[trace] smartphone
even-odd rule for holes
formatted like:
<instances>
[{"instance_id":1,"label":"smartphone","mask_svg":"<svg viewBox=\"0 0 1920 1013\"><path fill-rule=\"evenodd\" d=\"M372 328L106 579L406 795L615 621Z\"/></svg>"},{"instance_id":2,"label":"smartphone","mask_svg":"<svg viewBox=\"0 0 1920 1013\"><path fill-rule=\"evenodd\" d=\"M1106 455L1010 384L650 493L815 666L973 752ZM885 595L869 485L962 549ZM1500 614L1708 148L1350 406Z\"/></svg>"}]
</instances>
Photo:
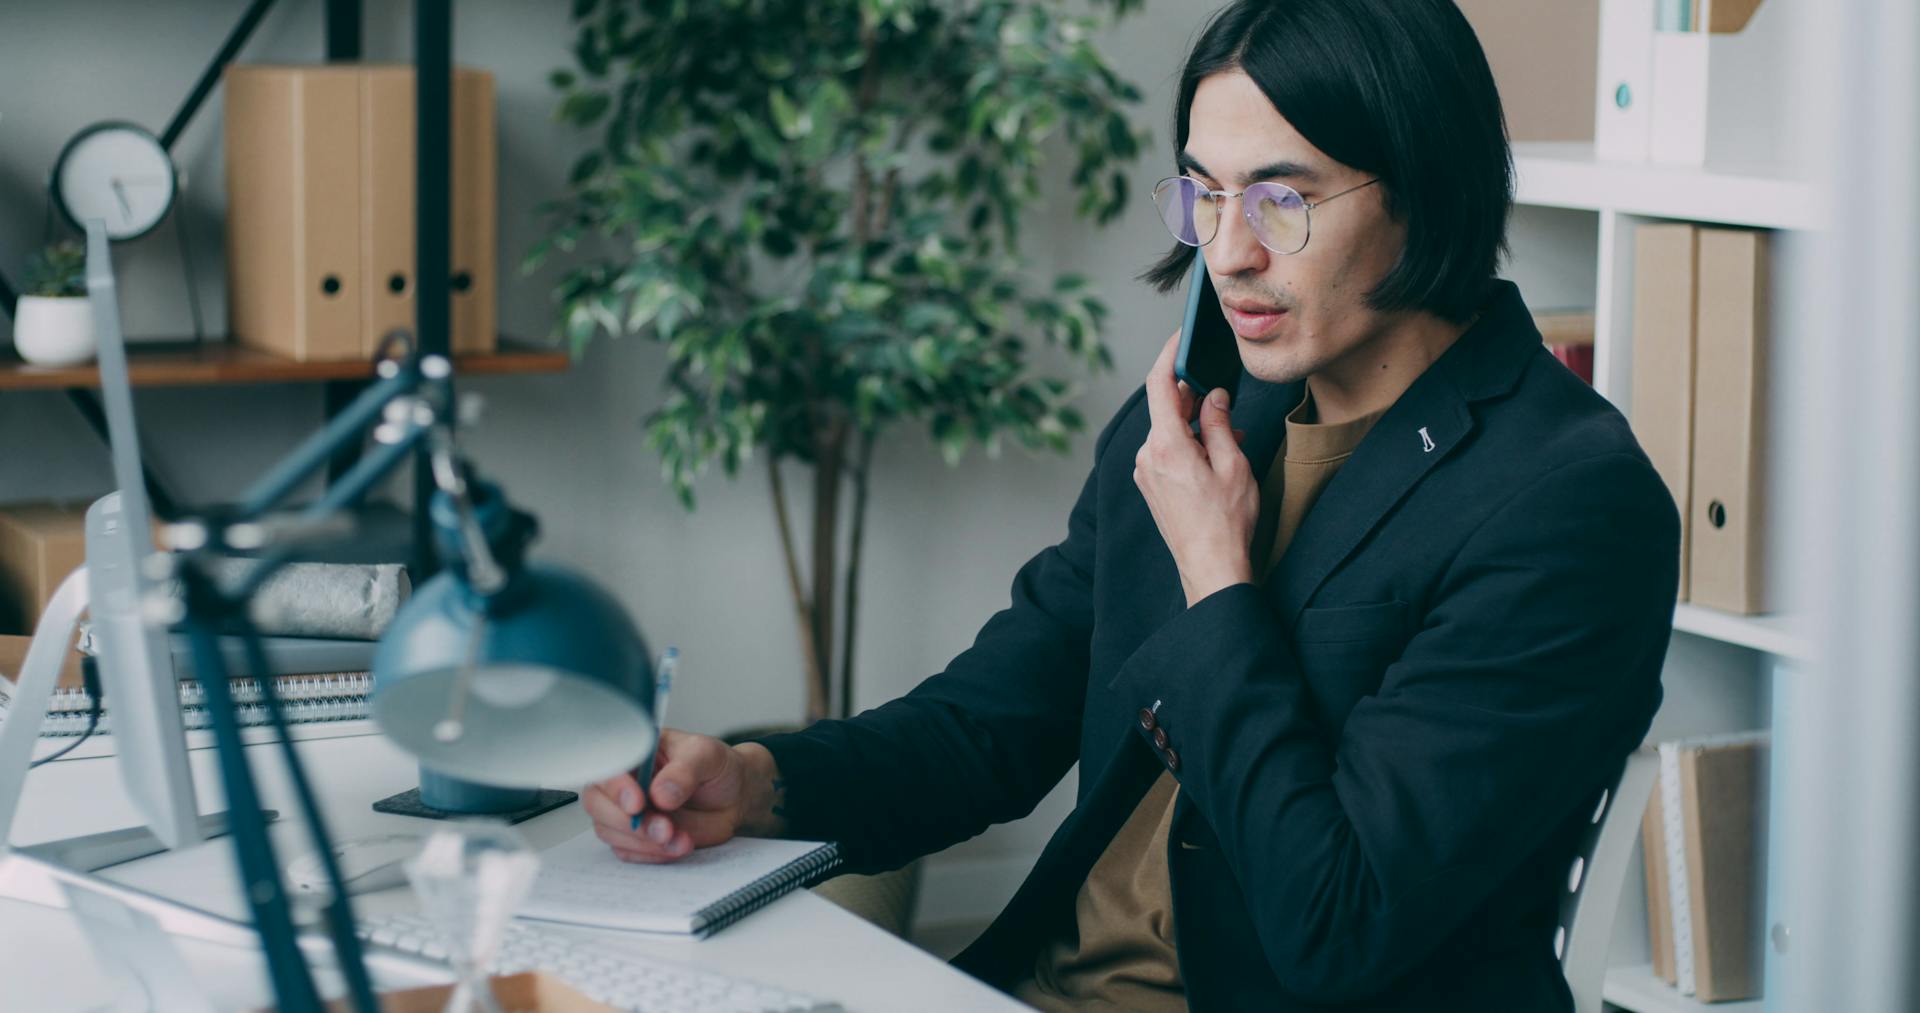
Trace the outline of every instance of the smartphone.
<instances>
[{"instance_id":1,"label":"smartphone","mask_svg":"<svg viewBox=\"0 0 1920 1013\"><path fill-rule=\"evenodd\" d=\"M1200 248L1196 248L1181 333L1174 366L1176 377L1186 382L1197 398L1203 398L1215 388L1225 388L1230 398L1237 398L1238 383L1243 370L1236 337L1223 312Z\"/></svg>"}]
</instances>

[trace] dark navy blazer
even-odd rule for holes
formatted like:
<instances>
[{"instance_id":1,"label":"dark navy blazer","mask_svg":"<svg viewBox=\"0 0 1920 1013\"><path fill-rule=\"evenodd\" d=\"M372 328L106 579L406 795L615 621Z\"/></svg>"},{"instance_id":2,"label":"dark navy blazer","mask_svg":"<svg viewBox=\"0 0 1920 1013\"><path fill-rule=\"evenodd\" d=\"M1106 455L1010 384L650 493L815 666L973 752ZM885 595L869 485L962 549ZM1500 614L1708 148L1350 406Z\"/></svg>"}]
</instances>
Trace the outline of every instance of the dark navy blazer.
<instances>
[{"instance_id":1,"label":"dark navy blazer","mask_svg":"<svg viewBox=\"0 0 1920 1013\"><path fill-rule=\"evenodd\" d=\"M1104 429L1064 541L1037 554L1015 577L1010 606L992 617L971 647L905 697L856 717L765 740L787 781L789 825L797 836L838 840L856 871L895 867L1028 813L1077 760L1081 766L1078 801L1005 911L955 964L1002 988L1027 975L1044 940L1071 927L1074 897L1096 859L1163 769L1182 785L1168 844L1177 953L1193 1010L1568 1010L1572 1004L1553 949L1554 919L1582 823L1656 713L1676 594L1679 529L1675 505L1618 411L1547 353L1516 288L1499 282L1478 321L1389 409L1324 491L1267 580L1228 587L1187 608L1174 561L1131 475L1150 425L1142 390ZM1232 415L1257 480L1272 459L1301 388L1244 378Z\"/></svg>"}]
</instances>

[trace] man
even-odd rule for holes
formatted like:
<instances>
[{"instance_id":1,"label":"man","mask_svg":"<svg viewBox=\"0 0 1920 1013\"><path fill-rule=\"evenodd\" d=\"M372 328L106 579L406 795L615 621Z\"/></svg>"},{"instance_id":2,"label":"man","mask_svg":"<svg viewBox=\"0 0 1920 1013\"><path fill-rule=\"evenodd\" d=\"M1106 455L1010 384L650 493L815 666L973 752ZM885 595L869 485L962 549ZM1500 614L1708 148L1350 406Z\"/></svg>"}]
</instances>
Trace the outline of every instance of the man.
<instances>
[{"instance_id":1,"label":"man","mask_svg":"<svg viewBox=\"0 0 1920 1013\"><path fill-rule=\"evenodd\" d=\"M1554 920L1581 829L1656 712L1677 581L1678 521L1673 503L1616 411L1547 354L1515 287L1494 278L1511 200L1511 164L1496 90L1477 39L1450 0L1238 0L1210 22L1185 67L1176 112L1177 177L1156 192L1181 244L1149 276L1165 287L1181 279L1199 243L1246 365L1237 403L1194 399L1171 376L1173 340L1102 434L1064 541L1030 560L972 647L906 697L860 716L730 749L705 737L669 732L640 833L627 828L646 801L629 777L597 784L585 796L599 835L627 860L665 861L738 833L837 839L854 870L891 868L1028 813L1077 759L1079 800L1006 910L956 964L1042 1009L1369 1010L1565 1010L1572 1004L1554 952Z\"/></svg>"}]
</instances>

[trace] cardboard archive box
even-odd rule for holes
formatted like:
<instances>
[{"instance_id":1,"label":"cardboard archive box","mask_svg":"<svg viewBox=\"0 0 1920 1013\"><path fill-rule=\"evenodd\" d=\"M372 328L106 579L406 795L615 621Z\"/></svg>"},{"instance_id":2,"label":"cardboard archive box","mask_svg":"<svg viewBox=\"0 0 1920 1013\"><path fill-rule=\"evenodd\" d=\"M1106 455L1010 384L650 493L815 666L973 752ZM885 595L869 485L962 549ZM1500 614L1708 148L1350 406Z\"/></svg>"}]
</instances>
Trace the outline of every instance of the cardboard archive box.
<instances>
[{"instance_id":1,"label":"cardboard archive box","mask_svg":"<svg viewBox=\"0 0 1920 1013\"><path fill-rule=\"evenodd\" d=\"M1592 141L1595 129L1600 0L1459 0L1458 5L1472 26L1492 67L1512 141Z\"/></svg>"},{"instance_id":2,"label":"cardboard archive box","mask_svg":"<svg viewBox=\"0 0 1920 1013\"><path fill-rule=\"evenodd\" d=\"M395 328L414 328L415 172L414 71L404 66L332 64L305 66L234 65L225 71L230 329L240 343L304 361L370 359L382 335ZM496 163L493 78L483 70L456 69L452 100L452 349L457 353L482 353L494 350L495 296Z\"/></svg>"},{"instance_id":3,"label":"cardboard archive box","mask_svg":"<svg viewBox=\"0 0 1920 1013\"><path fill-rule=\"evenodd\" d=\"M43 611L61 581L85 562L85 505L22 504L0 507L0 634L32 634Z\"/></svg>"},{"instance_id":4,"label":"cardboard archive box","mask_svg":"<svg viewBox=\"0 0 1920 1013\"><path fill-rule=\"evenodd\" d=\"M1644 224L1635 229L1634 308L1633 312L1631 422L1634 433L1675 500L1682 520L1678 600L1689 601L1692 584L1688 565L1694 516L1690 504L1694 447L1695 328L1697 324L1699 228L1690 224Z\"/></svg>"},{"instance_id":5,"label":"cardboard archive box","mask_svg":"<svg viewBox=\"0 0 1920 1013\"><path fill-rule=\"evenodd\" d=\"M361 99L363 178L366 182L361 203L362 286L365 293L360 358L372 358L383 335L396 328L414 331L416 234L414 189L417 127L414 68L403 65L366 67ZM457 354L486 354L496 349L495 252L497 182L494 79L484 71L457 67L452 92L451 349Z\"/></svg>"},{"instance_id":6,"label":"cardboard archive box","mask_svg":"<svg viewBox=\"0 0 1920 1013\"><path fill-rule=\"evenodd\" d=\"M1765 443L1767 422L1768 234L1762 231L1706 228L1700 232L1691 504L1688 570L1691 602L1737 614L1769 612L1764 567L1767 530Z\"/></svg>"}]
</instances>

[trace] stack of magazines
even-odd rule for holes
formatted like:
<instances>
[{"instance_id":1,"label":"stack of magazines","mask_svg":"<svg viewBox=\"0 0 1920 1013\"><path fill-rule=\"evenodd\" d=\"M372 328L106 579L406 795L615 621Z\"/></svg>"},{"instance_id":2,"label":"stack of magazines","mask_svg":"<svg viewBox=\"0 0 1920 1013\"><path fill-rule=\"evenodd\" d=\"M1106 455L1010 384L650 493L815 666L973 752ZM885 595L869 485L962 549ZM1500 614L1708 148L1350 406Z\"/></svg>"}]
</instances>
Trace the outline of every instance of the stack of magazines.
<instances>
[{"instance_id":1,"label":"stack of magazines","mask_svg":"<svg viewBox=\"0 0 1920 1013\"><path fill-rule=\"evenodd\" d=\"M363 673L282 676L273 680L287 723L303 723L357 719L368 716L371 675ZM40 735L45 736L74 736L86 732L92 700L84 688L63 688L54 692ZM260 680L246 678L229 681L239 725L268 724L268 711L262 699ZM203 688L196 680L179 684L180 701L184 727L189 730L211 727ZM112 732L110 706L104 706L96 734Z\"/></svg>"},{"instance_id":2,"label":"stack of magazines","mask_svg":"<svg viewBox=\"0 0 1920 1013\"><path fill-rule=\"evenodd\" d=\"M370 709L372 641L269 637L264 642L274 687L287 723L341 721L368 717ZM51 697L41 736L78 736L86 732L93 699L79 683L77 654ZM184 726L189 730L210 727L205 689L195 676L188 646L183 636L173 635L170 644ZM232 678L229 683L240 725L259 725L269 723L260 680L253 678ZM0 637L0 682L0 717L8 710L16 670L25 653L26 637ZM247 672L239 640L223 637L222 646L230 672ZM111 733L112 702L111 696L102 702L102 716L94 734ZM82 637L82 651L92 645Z\"/></svg>"}]
</instances>

